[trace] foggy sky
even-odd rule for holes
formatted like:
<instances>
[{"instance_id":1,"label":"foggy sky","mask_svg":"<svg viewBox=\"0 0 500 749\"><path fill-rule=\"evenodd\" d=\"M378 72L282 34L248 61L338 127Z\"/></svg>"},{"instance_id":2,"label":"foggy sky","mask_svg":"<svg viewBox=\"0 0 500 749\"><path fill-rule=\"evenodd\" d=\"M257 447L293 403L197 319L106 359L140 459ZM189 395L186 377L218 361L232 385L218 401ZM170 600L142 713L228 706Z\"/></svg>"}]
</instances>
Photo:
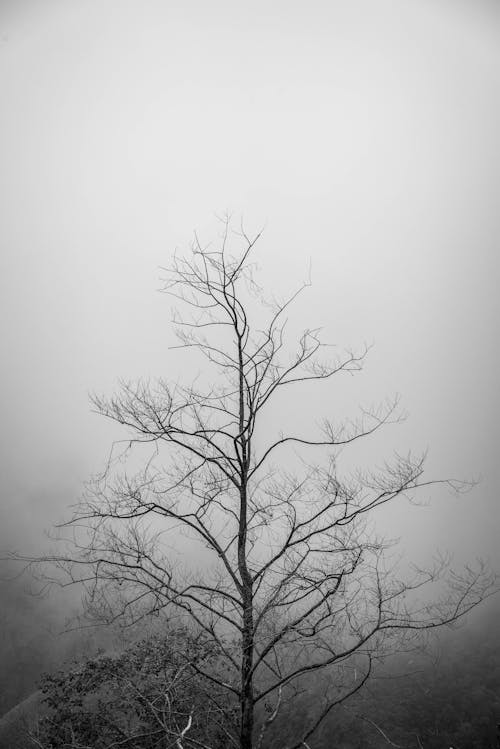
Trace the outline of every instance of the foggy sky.
<instances>
[{"instance_id":1,"label":"foggy sky","mask_svg":"<svg viewBox=\"0 0 500 749\"><path fill-rule=\"evenodd\" d=\"M500 230L500 5L494 0L393 0L232 2L88 0L3 0L0 9L0 119L2 412L1 433L1 545L43 548L43 531L66 512L89 473L100 469L116 431L90 412L88 391L111 393L119 377L183 375L183 364L171 350L170 301L158 293L160 270L176 248L188 247L194 229L207 242L220 231L213 213L243 214L249 232L266 227L256 252L264 287L279 294L291 290L312 271L313 289L298 309L304 326L323 325L326 339L350 347L374 342L364 373L335 390L335 383L309 395L319 414L368 403L399 392L410 419L386 434L387 447L429 449L429 477L482 477L482 483L468 496L457 499L440 492L430 508L397 511L388 521L390 534L399 534L426 552L438 545L472 555L494 553L498 529L499 444L498 253ZM307 426L309 405L296 413L299 424Z\"/></svg>"}]
</instances>

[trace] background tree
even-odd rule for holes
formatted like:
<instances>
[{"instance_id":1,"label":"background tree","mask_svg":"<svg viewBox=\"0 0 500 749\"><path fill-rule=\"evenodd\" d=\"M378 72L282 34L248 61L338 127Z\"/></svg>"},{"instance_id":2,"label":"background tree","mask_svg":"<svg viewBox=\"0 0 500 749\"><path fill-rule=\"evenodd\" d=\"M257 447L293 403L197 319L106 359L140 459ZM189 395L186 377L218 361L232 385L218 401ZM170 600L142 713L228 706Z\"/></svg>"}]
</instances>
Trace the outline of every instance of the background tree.
<instances>
[{"instance_id":1,"label":"background tree","mask_svg":"<svg viewBox=\"0 0 500 749\"><path fill-rule=\"evenodd\" d=\"M89 607L112 619L140 617L170 608L211 641L218 668L200 661L192 665L200 676L240 704L238 723L226 725L236 746L246 749L266 743L266 730L285 701L290 700L320 671L325 693L290 747L304 746L332 709L359 690L371 674L374 662L388 652L409 647L420 632L457 620L493 590L494 581L482 565L447 574L446 559L401 579L388 554L389 545L369 531L367 520L379 507L412 495L422 487L441 482L459 491L461 483L424 479L424 457L395 455L381 470L342 471L340 450L399 420L397 400L361 412L355 420L341 423L325 418L317 434L275 433L268 411L282 390L293 398L307 398L306 385L326 386L335 376L360 371L367 350L331 359L317 329L305 329L291 350L285 334L287 310L309 283L283 301L266 301L255 279L250 257L258 237L232 231L227 219L218 248L204 248L196 238L189 257L175 257L166 272L165 289L181 308L173 316L180 348L199 353L207 366L192 384L144 381L123 383L115 396L92 398L97 412L128 429L125 450L113 454L103 474L94 479L65 528L71 530L69 551L45 557L76 582L86 584ZM173 547L182 532L185 544L199 544L198 565L183 566ZM429 600L424 588L445 577L438 599ZM242 248L234 257L227 247L236 237Z\"/></svg>"}]
</instances>

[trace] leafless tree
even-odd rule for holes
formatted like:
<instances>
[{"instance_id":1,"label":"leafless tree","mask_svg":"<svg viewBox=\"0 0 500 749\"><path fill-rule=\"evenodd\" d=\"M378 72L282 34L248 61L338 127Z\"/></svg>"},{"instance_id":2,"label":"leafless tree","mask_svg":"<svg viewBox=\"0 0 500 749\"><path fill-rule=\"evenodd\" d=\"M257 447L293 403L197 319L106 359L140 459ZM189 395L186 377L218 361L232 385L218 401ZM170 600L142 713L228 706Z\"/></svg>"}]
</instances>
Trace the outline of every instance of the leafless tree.
<instances>
[{"instance_id":1,"label":"leafless tree","mask_svg":"<svg viewBox=\"0 0 500 749\"><path fill-rule=\"evenodd\" d=\"M180 348L203 356L207 367L189 385L158 381L123 382L115 396L92 398L97 412L128 429L126 449L111 458L104 473L93 480L66 528L71 530L71 550L45 557L69 574L69 582L85 582L90 603L108 610L109 618L162 611L167 607L184 615L216 646L221 669L208 671L198 664L199 674L240 703L239 725L235 728L235 745L247 749L264 743L266 726L274 719L281 703L319 673L325 685L325 698L290 749L304 747L331 709L359 690L369 677L377 657L408 644L417 633L458 620L493 590L495 582L483 565L454 573L445 559L428 569L415 569L402 579L390 562L389 545L371 534L367 520L382 507L439 482L460 490L456 481L434 481L424 477L424 457L397 455L379 471L342 472L340 451L399 420L397 399L361 412L355 420L341 423L325 418L316 435L278 432L268 412L282 390L292 398L307 398L306 386L327 387L332 379L361 369L367 350L332 358L317 329L305 329L291 350L285 330L289 308L309 282L283 301L266 301L256 281L251 255L259 236L249 237L243 229L234 232L228 218L216 249L203 247L196 237L188 257L175 257L165 272L165 292L176 299L174 322ZM202 569L186 568L170 547L199 542ZM430 600L422 591L440 579L439 600ZM266 716L256 731L256 713ZM231 254L230 245L238 242L238 255Z\"/></svg>"}]
</instances>

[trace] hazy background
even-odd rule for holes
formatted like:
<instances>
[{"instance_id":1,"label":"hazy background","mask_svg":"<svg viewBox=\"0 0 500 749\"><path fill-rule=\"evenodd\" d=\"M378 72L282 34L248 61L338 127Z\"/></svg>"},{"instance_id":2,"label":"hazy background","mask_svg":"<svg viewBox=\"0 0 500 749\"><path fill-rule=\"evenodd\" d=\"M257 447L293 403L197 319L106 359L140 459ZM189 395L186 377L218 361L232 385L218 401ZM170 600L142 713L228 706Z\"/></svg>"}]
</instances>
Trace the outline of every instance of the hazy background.
<instances>
[{"instance_id":1,"label":"hazy background","mask_svg":"<svg viewBox=\"0 0 500 749\"><path fill-rule=\"evenodd\" d=\"M40 551L46 542L43 533L77 499L83 479L101 467L116 431L89 411L88 391L112 392L118 377L193 375L167 347L172 342L169 300L158 293L160 270L175 248L187 247L195 228L204 242L216 238L220 229L213 212L243 214L249 231L267 227L256 252L264 287L279 294L292 289L312 271L313 288L297 310L304 325L324 325L326 339L345 346L375 343L363 375L316 391L289 410L305 428L311 410L334 415L400 392L410 420L385 434L385 447L429 449L429 477L483 477L480 486L463 498L435 491L433 505L417 511L406 507L386 518L388 534L399 535L418 559L440 546L464 558L489 554L498 565L500 460L498 255L500 231L500 4L495 0L369 0L263 1L1 0L0 11L1 396L0 547Z\"/></svg>"}]
</instances>

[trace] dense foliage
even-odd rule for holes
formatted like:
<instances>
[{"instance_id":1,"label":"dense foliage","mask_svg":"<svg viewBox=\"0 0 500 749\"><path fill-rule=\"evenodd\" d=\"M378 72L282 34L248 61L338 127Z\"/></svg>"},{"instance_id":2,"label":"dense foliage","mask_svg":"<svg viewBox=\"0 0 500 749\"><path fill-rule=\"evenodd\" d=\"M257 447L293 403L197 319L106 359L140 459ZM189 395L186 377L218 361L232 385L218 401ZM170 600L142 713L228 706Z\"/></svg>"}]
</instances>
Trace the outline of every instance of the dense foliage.
<instances>
[{"instance_id":1,"label":"dense foliage","mask_svg":"<svg viewBox=\"0 0 500 749\"><path fill-rule=\"evenodd\" d=\"M196 671L198 664L217 669L216 656L202 643L181 630L162 638L157 636L138 642L117 656L104 655L87 661L68 671L61 671L43 678L41 687L50 710L49 714L41 720L37 728L36 740L47 749L67 749L79 747L91 747L95 749L109 749L117 746L138 749L160 749L175 745L180 736L185 746L197 746L224 747L230 745L227 729L231 722L231 705L221 702L216 689L198 676Z\"/></svg>"}]
</instances>

